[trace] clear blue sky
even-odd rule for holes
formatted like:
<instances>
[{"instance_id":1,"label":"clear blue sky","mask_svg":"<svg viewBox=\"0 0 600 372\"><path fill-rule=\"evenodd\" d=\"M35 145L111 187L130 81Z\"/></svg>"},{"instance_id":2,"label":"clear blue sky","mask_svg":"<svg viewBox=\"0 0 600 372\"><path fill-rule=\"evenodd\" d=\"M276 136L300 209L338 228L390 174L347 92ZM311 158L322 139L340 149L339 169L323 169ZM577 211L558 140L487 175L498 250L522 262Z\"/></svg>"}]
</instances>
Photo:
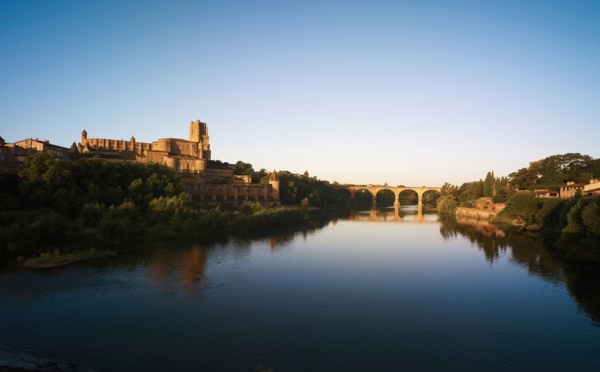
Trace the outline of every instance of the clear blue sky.
<instances>
[{"instance_id":1,"label":"clear blue sky","mask_svg":"<svg viewBox=\"0 0 600 372\"><path fill-rule=\"evenodd\" d=\"M482 179L492 169L500 177L550 155L577 152L600 158L600 1L507 1L350 1L148 1L0 0L0 134L8 143L35 136L66 147L79 140L84 127L91 137L126 139L133 135L144 143L167 137L187 138L189 122L198 119L208 123L214 159L235 163L241 159L257 168L287 170L341 183L378 183L439 186L446 182L455 184Z\"/></svg>"}]
</instances>

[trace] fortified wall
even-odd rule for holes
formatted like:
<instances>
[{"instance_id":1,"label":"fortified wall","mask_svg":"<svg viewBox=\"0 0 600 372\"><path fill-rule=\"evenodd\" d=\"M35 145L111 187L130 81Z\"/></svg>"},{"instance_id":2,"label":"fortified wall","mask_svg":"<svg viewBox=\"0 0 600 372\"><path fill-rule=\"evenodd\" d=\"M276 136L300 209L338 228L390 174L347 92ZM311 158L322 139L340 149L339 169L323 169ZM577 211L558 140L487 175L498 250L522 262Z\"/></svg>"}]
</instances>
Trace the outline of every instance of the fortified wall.
<instances>
[{"instance_id":1,"label":"fortified wall","mask_svg":"<svg viewBox=\"0 0 600 372\"><path fill-rule=\"evenodd\" d=\"M195 200L205 204L230 204L237 205L244 201L253 201L269 206L279 205L279 181L275 171L272 175L268 185L251 185L248 178L236 178L233 173L233 167L222 163L211 161L211 151L207 124L197 120L190 123L189 134L189 140L174 138L168 138L160 139L151 143L139 142L132 136L129 141L101 138L89 138L86 129L82 131L80 143L71 145L71 154L75 157L97 157L120 161L150 162L164 165L176 171L185 187Z\"/></svg>"},{"instance_id":2,"label":"fortified wall","mask_svg":"<svg viewBox=\"0 0 600 372\"><path fill-rule=\"evenodd\" d=\"M207 168L207 163L211 158L208 128L206 124L197 120L190 123L189 140L174 138L165 138L149 143L139 142L132 136L129 141L101 138L88 138L88 132L84 129L81 135L81 141L78 145L70 147L73 152L85 157L91 157L95 156L117 160L125 160L141 162L152 162L164 165L179 172L202 174Z\"/></svg>"}]
</instances>

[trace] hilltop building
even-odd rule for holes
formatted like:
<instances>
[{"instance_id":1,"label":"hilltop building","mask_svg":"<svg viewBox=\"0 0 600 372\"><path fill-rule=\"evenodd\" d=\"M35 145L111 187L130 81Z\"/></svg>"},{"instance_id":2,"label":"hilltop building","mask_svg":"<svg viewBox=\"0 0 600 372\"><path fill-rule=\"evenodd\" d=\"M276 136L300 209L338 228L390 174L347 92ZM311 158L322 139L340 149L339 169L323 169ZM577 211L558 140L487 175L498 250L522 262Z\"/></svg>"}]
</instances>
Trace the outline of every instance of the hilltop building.
<instances>
[{"instance_id":1,"label":"hilltop building","mask_svg":"<svg viewBox=\"0 0 600 372\"><path fill-rule=\"evenodd\" d=\"M234 176L234 166L211 160L211 151L207 124L197 120L190 122L189 139L169 138L159 139L151 143L138 142L133 135L129 141L101 138L89 138L86 129L82 131L80 143L71 145L71 154L73 158L84 157L97 157L120 161L152 162L164 165L176 171L185 187L195 200L208 205L227 204L237 205L244 201L253 201L269 206L279 205L279 180L274 172L276 180L269 181L269 185L252 185L250 176Z\"/></svg>"},{"instance_id":2,"label":"hilltop building","mask_svg":"<svg viewBox=\"0 0 600 372\"><path fill-rule=\"evenodd\" d=\"M181 173L187 173L201 175L210 175L215 174L221 176L230 177L233 173L222 167L214 166L212 171L206 171L210 167L211 153L207 124L198 120L190 122L189 140L174 138L165 138L149 143L139 142L132 136L129 141L101 138L89 138L85 128L81 134L81 143L71 146L72 153L77 156L88 157L97 157L117 160L158 163L164 165Z\"/></svg>"},{"instance_id":3,"label":"hilltop building","mask_svg":"<svg viewBox=\"0 0 600 372\"><path fill-rule=\"evenodd\" d=\"M589 197L600 196L600 179L591 179L588 184L584 183L577 183L573 181L567 182L557 190L553 190L546 188L535 189L536 194L538 197L557 198L559 197L565 199L574 197L578 195Z\"/></svg>"},{"instance_id":4,"label":"hilltop building","mask_svg":"<svg viewBox=\"0 0 600 372\"><path fill-rule=\"evenodd\" d=\"M586 196L600 196L600 179L591 179L589 183L590 184L585 185L583 191L583 195Z\"/></svg>"},{"instance_id":5,"label":"hilltop building","mask_svg":"<svg viewBox=\"0 0 600 372\"><path fill-rule=\"evenodd\" d=\"M17 173L27 157L39 152L43 152L52 151L56 153L59 158L69 158L69 149L67 148L52 144L47 140L42 141L36 138L28 138L23 140L12 143L7 143L2 139L0 142L0 173Z\"/></svg>"},{"instance_id":6,"label":"hilltop building","mask_svg":"<svg viewBox=\"0 0 600 372\"><path fill-rule=\"evenodd\" d=\"M581 183L575 183L574 181L570 181L565 184L565 185L561 186L560 193L560 197L563 198L570 198L575 197L578 193L582 195L584 187L587 184Z\"/></svg>"},{"instance_id":7,"label":"hilltop building","mask_svg":"<svg viewBox=\"0 0 600 372\"><path fill-rule=\"evenodd\" d=\"M27 157L39 152L54 151L59 158L79 159L96 157L114 161L130 161L146 163L150 162L164 165L176 171L185 188L196 201L209 205L227 204L238 205L245 201L258 202L267 206L280 206L279 189L279 181L276 171L272 174L268 185L259 185L251 184L251 177L247 175L234 175L234 166L211 159L210 141L207 124L198 120L190 122L189 139L171 138L159 139L151 143L139 142L132 136L128 141L103 138L90 138L85 128L81 134L81 142L67 148L51 144L48 140L42 141L30 138L13 143L8 143L0 136L0 173L17 173Z\"/></svg>"},{"instance_id":8,"label":"hilltop building","mask_svg":"<svg viewBox=\"0 0 600 372\"><path fill-rule=\"evenodd\" d=\"M546 188L539 188L534 190L536 194L536 196L540 197L551 198L558 198L559 196L559 191L557 190L553 190Z\"/></svg>"}]
</instances>

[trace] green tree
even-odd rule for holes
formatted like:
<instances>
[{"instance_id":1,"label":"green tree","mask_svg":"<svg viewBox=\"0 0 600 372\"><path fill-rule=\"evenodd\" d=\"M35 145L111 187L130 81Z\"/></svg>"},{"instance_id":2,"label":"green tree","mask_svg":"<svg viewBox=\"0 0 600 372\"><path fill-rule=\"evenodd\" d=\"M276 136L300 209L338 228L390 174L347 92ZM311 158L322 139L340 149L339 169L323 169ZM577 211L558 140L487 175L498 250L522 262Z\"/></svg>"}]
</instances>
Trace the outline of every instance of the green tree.
<instances>
[{"instance_id":1,"label":"green tree","mask_svg":"<svg viewBox=\"0 0 600 372\"><path fill-rule=\"evenodd\" d=\"M451 183L445 182L441 189L441 194L442 196L451 195L455 197L459 196L458 195L458 186L450 184Z\"/></svg>"},{"instance_id":2,"label":"green tree","mask_svg":"<svg viewBox=\"0 0 600 372\"><path fill-rule=\"evenodd\" d=\"M437 203L439 212L442 213L450 214L450 213L454 212L454 210L458 205L458 201L451 195L443 195L438 199Z\"/></svg>"},{"instance_id":3,"label":"green tree","mask_svg":"<svg viewBox=\"0 0 600 372\"><path fill-rule=\"evenodd\" d=\"M510 182L510 186L520 190L531 189L538 183L538 178L537 174L533 172L528 168L522 168L517 171L510 174L509 175Z\"/></svg>"},{"instance_id":4,"label":"green tree","mask_svg":"<svg viewBox=\"0 0 600 372\"><path fill-rule=\"evenodd\" d=\"M595 200L582 209L581 215L581 219L583 223L588 229L588 234L600 235L600 200Z\"/></svg>"},{"instance_id":5,"label":"green tree","mask_svg":"<svg viewBox=\"0 0 600 372\"><path fill-rule=\"evenodd\" d=\"M476 200L477 199L484 196L483 193L484 185L483 181L478 181L465 183L458 189L457 194L457 199L461 202Z\"/></svg>"},{"instance_id":6,"label":"green tree","mask_svg":"<svg viewBox=\"0 0 600 372\"><path fill-rule=\"evenodd\" d=\"M491 197L494 196L494 179L493 172L488 172L484 181L483 196L487 197Z\"/></svg>"},{"instance_id":7,"label":"green tree","mask_svg":"<svg viewBox=\"0 0 600 372\"><path fill-rule=\"evenodd\" d=\"M505 206L506 211L511 217L518 218L524 221L531 222L534 215L537 210L537 201L535 193L530 191L522 191L515 194L508 199Z\"/></svg>"},{"instance_id":8,"label":"green tree","mask_svg":"<svg viewBox=\"0 0 600 372\"><path fill-rule=\"evenodd\" d=\"M579 183L587 183L591 178L600 177L600 164L598 160L587 155L583 155L578 153L568 153L560 155L553 155L530 163L528 168L523 168L509 175L511 186L520 189L532 189L537 185L542 185L546 187L558 187L568 181L573 181Z\"/></svg>"},{"instance_id":9,"label":"green tree","mask_svg":"<svg viewBox=\"0 0 600 372\"><path fill-rule=\"evenodd\" d=\"M495 179L494 184L494 194L492 200L496 203L501 203L507 200L511 193L511 189L510 184L507 177L500 177Z\"/></svg>"},{"instance_id":10,"label":"green tree","mask_svg":"<svg viewBox=\"0 0 600 372\"><path fill-rule=\"evenodd\" d=\"M252 176L254 174L254 170L252 164L243 162L244 161L237 161L235 165L234 172L235 175L248 175Z\"/></svg>"}]
</instances>

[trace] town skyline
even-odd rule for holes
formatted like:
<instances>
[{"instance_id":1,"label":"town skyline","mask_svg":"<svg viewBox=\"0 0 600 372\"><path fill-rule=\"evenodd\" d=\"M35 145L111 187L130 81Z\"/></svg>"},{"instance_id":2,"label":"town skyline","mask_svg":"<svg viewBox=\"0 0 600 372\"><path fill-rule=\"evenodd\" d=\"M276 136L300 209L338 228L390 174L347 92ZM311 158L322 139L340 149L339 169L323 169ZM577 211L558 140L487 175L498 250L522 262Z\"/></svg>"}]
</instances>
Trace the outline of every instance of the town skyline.
<instances>
[{"instance_id":1,"label":"town skyline","mask_svg":"<svg viewBox=\"0 0 600 372\"><path fill-rule=\"evenodd\" d=\"M458 184L483 178L489 170L502 177L546 156L575 152L600 158L599 136L600 26L597 21L600 5L594 2L504 2L500 4L429 2L320 3L206 2L107 3L91 2L81 4L34 1L0 3L0 45L7 51L1 74L4 83L0 88L0 134L8 143L35 137L68 148L85 128L91 136L150 142L160 138L187 138L186 124L197 119L209 124L214 159L233 163L240 160L259 168L305 172L320 179L342 183L440 186L445 182Z\"/></svg>"}]
</instances>

